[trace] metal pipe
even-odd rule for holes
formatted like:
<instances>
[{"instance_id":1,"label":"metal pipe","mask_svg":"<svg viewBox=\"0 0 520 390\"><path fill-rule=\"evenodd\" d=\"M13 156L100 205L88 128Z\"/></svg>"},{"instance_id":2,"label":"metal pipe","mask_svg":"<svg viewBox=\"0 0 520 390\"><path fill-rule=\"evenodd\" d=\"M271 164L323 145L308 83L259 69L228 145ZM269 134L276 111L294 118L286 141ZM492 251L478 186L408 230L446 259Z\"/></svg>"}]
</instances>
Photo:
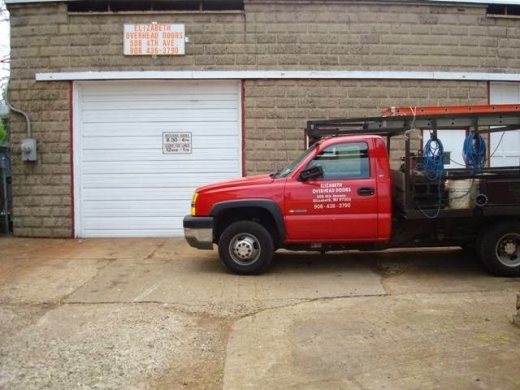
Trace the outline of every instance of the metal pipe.
<instances>
[{"instance_id":1,"label":"metal pipe","mask_svg":"<svg viewBox=\"0 0 520 390\"><path fill-rule=\"evenodd\" d=\"M32 138L31 133L32 135L30 119L27 114L23 111L15 108L7 101L6 102L8 106L11 110L24 116L26 120L27 126L27 138Z\"/></svg>"}]
</instances>

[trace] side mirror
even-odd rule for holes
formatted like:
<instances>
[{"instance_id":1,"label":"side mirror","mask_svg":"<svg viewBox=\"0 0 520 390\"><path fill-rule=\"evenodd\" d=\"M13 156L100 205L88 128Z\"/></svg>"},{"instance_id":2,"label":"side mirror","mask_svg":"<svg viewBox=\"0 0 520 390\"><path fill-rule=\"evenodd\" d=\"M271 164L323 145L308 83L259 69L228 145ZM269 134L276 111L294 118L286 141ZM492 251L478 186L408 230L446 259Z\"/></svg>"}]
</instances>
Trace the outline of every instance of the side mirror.
<instances>
[{"instance_id":1,"label":"side mirror","mask_svg":"<svg viewBox=\"0 0 520 390\"><path fill-rule=\"evenodd\" d=\"M298 177L299 182L300 181L306 181L314 179L319 177L323 177L323 169L321 165L317 165L310 168L305 169L301 171Z\"/></svg>"}]
</instances>

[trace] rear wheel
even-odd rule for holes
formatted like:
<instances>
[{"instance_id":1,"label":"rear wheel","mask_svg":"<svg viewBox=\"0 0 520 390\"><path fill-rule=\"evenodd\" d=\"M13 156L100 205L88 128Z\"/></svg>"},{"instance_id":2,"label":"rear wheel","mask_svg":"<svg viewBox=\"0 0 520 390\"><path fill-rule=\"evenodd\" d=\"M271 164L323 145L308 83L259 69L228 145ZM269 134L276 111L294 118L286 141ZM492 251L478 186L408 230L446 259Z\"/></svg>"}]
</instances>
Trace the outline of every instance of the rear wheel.
<instances>
[{"instance_id":1,"label":"rear wheel","mask_svg":"<svg viewBox=\"0 0 520 390\"><path fill-rule=\"evenodd\" d=\"M260 274L268 267L271 262L273 256L274 250L273 238L264 226L254 221L239 221L232 224L226 228L219 239L218 248L220 259L225 266L237 274L250 275Z\"/></svg>"},{"instance_id":2,"label":"rear wheel","mask_svg":"<svg viewBox=\"0 0 520 390\"><path fill-rule=\"evenodd\" d=\"M480 258L489 270L496 275L509 277L520 276L520 223L511 222L507 222L490 226L482 235L479 244L479 250Z\"/></svg>"}]
</instances>

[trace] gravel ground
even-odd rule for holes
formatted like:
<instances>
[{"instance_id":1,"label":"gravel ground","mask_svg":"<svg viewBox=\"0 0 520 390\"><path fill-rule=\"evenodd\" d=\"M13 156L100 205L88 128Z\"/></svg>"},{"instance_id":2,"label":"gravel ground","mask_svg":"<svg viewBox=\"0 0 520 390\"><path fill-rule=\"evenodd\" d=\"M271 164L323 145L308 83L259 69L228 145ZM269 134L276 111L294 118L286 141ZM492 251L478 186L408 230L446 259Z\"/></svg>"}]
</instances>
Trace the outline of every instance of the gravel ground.
<instances>
[{"instance_id":1,"label":"gravel ground","mask_svg":"<svg viewBox=\"0 0 520 390\"><path fill-rule=\"evenodd\" d=\"M216 389L221 388L224 351L230 327L230 320L211 317L200 317L182 313L166 304L148 303L133 304L71 304L51 306L0 306L1 328L2 332L0 348L0 389L64 389L68 388L91 389Z\"/></svg>"}]
</instances>

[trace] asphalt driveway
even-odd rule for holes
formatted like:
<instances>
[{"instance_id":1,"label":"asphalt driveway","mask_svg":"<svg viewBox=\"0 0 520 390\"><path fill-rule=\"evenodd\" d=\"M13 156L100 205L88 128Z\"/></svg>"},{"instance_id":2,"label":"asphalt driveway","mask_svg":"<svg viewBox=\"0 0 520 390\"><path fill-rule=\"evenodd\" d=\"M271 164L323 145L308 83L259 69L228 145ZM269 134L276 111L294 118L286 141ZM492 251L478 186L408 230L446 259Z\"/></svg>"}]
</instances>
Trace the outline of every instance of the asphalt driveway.
<instances>
[{"instance_id":1,"label":"asphalt driveway","mask_svg":"<svg viewBox=\"0 0 520 390\"><path fill-rule=\"evenodd\" d=\"M284 252L277 255L271 269L263 276L247 277L229 274L220 267L216 251L197 251L187 246L183 239L112 239L66 240L0 238L0 389L299 389L519 389L520 328L511 324L520 279L491 277L470 254L457 249L439 250L331 253L326 255Z\"/></svg>"}]
</instances>

